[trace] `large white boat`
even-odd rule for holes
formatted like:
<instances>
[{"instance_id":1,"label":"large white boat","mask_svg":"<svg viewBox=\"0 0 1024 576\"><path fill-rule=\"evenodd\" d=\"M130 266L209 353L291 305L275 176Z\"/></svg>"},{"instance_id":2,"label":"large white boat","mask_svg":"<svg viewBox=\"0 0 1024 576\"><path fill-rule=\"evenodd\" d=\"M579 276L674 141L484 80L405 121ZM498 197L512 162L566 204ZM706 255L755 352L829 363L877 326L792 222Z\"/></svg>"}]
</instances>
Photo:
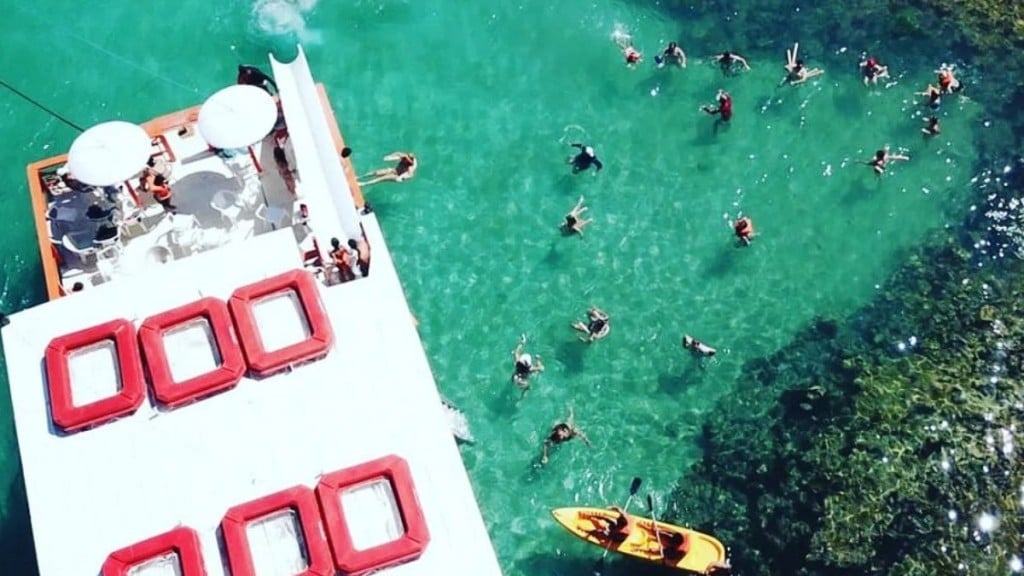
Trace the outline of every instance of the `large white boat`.
<instances>
[{"instance_id":1,"label":"large white boat","mask_svg":"<svg viewBox=\"0 0 1024 576\"><path fill-rule=\"evenodd\" d=\"M204 576L413 574L496 575L501 574L401 286L375 215L366 210L350 160L338 156L344 144L324 89L315 84L302 49L291 64L269 58L276 89L274 126L237 119L246 107L224 99L238 90L220 91L205 104L145 122L142 161L130 179L111 182L94 172L108 169L95 163L125 142L111 144L87 130L66 154L29 165L29 185L50 302L11 315L2 335L40 576ZM258 139L225 146L204 118L219 108L228 129L243 131L258 124ZM331 247L335 238L343 249L352 240L351 263ZM136 153L115 150L113 163Z\"/></svg>"}]
</instances>

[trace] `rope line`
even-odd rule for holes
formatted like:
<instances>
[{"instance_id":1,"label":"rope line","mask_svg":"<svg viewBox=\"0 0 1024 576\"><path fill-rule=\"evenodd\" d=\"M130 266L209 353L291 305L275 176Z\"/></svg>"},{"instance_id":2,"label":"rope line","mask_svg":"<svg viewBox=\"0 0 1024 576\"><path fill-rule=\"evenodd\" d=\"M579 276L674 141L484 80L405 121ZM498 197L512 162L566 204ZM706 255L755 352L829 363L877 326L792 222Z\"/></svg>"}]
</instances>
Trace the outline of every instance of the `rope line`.
<instances>
[{"instance_id":1,"label":"rope line","mask_svg":"<svg viewBox=\"0 0 1024 576\"><path fill-rule=\"evenodd\" d=\"M84 129L61 114L53 110L1 79L0 84L18 96L79 132L84 132Z\"/></svg>"}]
</instances>

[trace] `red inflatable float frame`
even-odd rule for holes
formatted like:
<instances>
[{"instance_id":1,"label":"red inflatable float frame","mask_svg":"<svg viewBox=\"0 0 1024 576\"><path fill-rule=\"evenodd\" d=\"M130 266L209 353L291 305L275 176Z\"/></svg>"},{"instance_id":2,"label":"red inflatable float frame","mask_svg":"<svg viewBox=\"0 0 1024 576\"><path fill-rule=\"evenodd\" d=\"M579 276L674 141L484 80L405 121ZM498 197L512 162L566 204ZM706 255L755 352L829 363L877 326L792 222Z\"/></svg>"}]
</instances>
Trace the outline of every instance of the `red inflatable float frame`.
<instances>
[{"instance_id":1,"label":"red inflatable float frame","mask_svg":"<svg viewBox=\"0 0 1024 576\"><path fill-rule=\"evenodd\" d=\"M323 356L329 351L334 339L332 327L320 297L316 281L308 271L294 270L235 289L229 301L229 307L248 367L255 376L266 376L285 369L295 364ZM302 341L271 352L266 350L255 319L254 307L259 301L276 294L290 291L295 293L310 330L310 336Z\"/></svg>"},{"instance_id":2,"label":"red inflatable float frame","mask_svg":"<svg viewBox=\"0 0 1024 576\"><path fill-rule=\"evenodd\" d=\"M233 388L241 379L246 369L242 351L234 336L232 320L227 304L218 298L206 297L188 304L157 314L146 319L139 329L139 339L145 358L155 399L161 404L173 408L181 406L222 391ZM164 342L165 335L172 330L195 320L205 320L211 330L221 361L219 366L213 370L180 382L174 381Z\"/></svg>"},{"instance_id":3,"label":"red inflatable float frame","mask_svg":"<svg viewBox=\"0 0 1024 576\"><path fill-rule=\"evenodd\" d=\"M303 534L309 566L306 570L295 576L334 576L335 572L332 565L331 552L323 533L316 496L310 488L300 485L230 508L222 519L221 530L225 546L231 576L256 576L255 568L247 534L247 527L250 523L280 511L293 510L298 518Z\"/></svg>"},{"instance_id":4,"label":"red inflatable float frame","mask_svg":"<svg viewBox=\"0 0 1024 576\"><path fill-rule=\"evenodd\" d=\"M57 427L69 433L96 426L133 413L140 407L146 395L146 385L134 325L126 319L117 319L55 338L47 346L45 354L46 382L50 403L51 420ZM71 353L108 340L113 340L120 378L120 390L115 395L80 406L74 405L69 359Z\"/></svg>"},{"instance_id":5,"label":"red inflatable float frame","mask_svg":"<svg viewBox=\"0 0 1024 576\"><path fill-rule=\"evenodd\" d=\"M126 547L111 553L102 565L101 576L127 576L132 568L147 561L171 554L176 554L182 576L207 576L198 535L193 529L181 526L159 535Z\"/></svg>"},{"instance_id":6,"label":"red inflatable float frame","mask_svg":"<svg viewBox=\"0 0 1024 576\"><path fill-rule=\"evenodd\" d=\"M322 477L316 489L323 519L334 560L334 567L348 576L357 576L413 560L421 556L429 543L430 537L425 518L420 506L409 467L406 461L397 455L391 455L331 473ZM345 518L341 497L344 490L372 481L384 479L390 483L403 524L404 534L398 539L363 550L356 550L350 530Z\"/></svg>"}]
</instances>

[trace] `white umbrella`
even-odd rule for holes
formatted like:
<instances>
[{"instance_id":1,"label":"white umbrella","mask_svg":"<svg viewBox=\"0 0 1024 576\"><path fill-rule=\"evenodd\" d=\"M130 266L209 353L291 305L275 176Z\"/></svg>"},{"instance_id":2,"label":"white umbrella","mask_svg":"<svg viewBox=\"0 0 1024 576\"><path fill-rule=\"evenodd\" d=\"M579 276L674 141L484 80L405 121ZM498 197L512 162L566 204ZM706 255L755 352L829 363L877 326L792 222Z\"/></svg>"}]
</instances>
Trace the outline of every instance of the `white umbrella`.
<instances>
[{"instance_id":1,"label":"white umbrella","mask_svg":"<svg viewBox=\"0 0 1024 576\"><path fill-rule=\"evenodd\" d=\"M199 130L206 142L215 148L228 149L245 148L261 140L271 131L277 120L277 107L273 98L263 89L249 85L233 85L217 92L207 99L200 109L198 120Z\"/></svg>"},{"instance_id":2,"label":"white umbrella","mask_svg":"<svg viewBox=\"0 0 1024 576\"><path fill-rule=\"evenodd\" d=\"M120 121L111 121L92 126L77 137L71 146L68 158L67 167L73 177L87 184L97 186L108 186L127 180L142 171L152 152L151 138L142 127L128 122Z\"/></svg>"}]
</instances>

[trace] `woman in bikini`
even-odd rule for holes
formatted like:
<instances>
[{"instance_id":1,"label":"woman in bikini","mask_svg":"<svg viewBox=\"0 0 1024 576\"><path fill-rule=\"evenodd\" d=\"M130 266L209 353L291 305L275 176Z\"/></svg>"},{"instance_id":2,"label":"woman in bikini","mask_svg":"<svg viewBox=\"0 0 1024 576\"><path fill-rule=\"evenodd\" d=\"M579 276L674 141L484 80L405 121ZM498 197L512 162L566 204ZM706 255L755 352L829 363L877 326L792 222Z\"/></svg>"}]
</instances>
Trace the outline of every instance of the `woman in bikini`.
<instances>
[{"instance_id":1,"label":"woman in bikini","mask_svg":"<svg viewBox=\"0 0 1024 576\"><path fill-rule=\"evenodd\" d=\"M406 152L394 152L384 157L384 161L397 161L396 166L376 170L361 177L362 178L371 178L370 180L357 182L361 186L368 186L379 182L388 181L400 182L411 179L414 175L418 165L417 160L414 154Z\"/></svg>"},{"instance_id":2,"label":"woman in bikini","mask_svg":"<svg viewBox=\"0 0 1024 576\"><path fill-rule=\"evenodd\" d=\"M905 161L911 158L903 154L894 154L890 152L888 145L882 149L877 150L874 157L870 160L864 163L872 167L877 177L883 176L889 162L894 161Z\"/></svg>"}]
</instances>

